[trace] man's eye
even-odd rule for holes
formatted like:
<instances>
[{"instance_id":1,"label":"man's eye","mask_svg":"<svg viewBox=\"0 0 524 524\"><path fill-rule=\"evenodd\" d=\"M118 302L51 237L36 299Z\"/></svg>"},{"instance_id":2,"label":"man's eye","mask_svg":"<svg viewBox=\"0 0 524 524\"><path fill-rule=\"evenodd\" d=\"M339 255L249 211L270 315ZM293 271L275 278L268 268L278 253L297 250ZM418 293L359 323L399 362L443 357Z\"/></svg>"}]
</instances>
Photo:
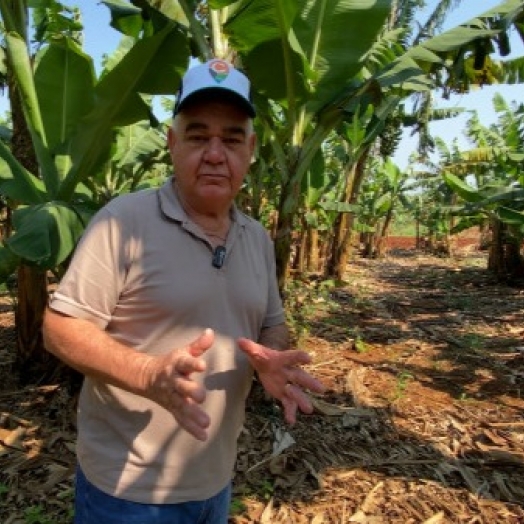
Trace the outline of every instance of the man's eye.
<instances>
[{"instance_id":1,"label":"man's eye","mask_svg":"<svg viewBox=\"0 0 524 524\"><path fill-rule=\"evenodd\" d=\"M200 143L198 142L204 142L206 139L206 137L202 135L189 135L188 137L188 141Z\"/></svg>"},{"instance_id":2,"label":"man's eye","mask_svg":"<svg viewBox=\"0 0 524 524\"><path fill-rule=\"evenodd\" d=\"M234 145L243 143L241 142L243 141L239 138L235 137L228 137L223 139L223 142L227 144Z\"/></svg>"}]
</instances>

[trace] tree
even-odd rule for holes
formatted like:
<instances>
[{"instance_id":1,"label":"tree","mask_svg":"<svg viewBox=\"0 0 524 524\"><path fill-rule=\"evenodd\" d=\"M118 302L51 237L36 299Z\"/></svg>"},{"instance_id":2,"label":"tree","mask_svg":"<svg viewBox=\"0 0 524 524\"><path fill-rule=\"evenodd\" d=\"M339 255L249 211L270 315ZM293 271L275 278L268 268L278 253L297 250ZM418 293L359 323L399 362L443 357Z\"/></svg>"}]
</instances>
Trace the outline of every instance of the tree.
<instances>
[{"instance_id":1,"label":"tree","mask_svg":"<svg viewBox=\"0 0 524 524\"><path fill-rule=\"evenodd\" d=\"M8 69L13 81L10 94L14 103L19 92L24 125L31 138L32 149L28 144L20 154L0 143L0 191L13 205L13 231L0 250L0 265L4 278L19 267L17 328L18 334L18 360L26 376L31 368L36 368L40 379L44 370L50 371L46 364L47 353L43 351L40 333L43 312L47 301L47 270L59 272L68 259L85 225L96 208L96 199L87 187L105 167L111 154L115 129L146 119L151 119L151 109L142 94L173 94L189 60L189 46L185 27L151 9L149 17L142 18L140 9L134 8L133 42L121 59L102 72L99 79L95 78L92 59L84 53L69 28L50 24L48 19L65 8L54 0L39 1L36 20L45 24L46 32L38 24L35 33L41 35L41 46L36 55L32 55L27 41L28 13L27 3L0 0L0 12L4 23ZM26 166L19 160L33 151L37 161Z\"/></svg>"},{"instance_id":2,"label":"tree","mask_svg":"<svg viewBox=\"0 0 524 524\"><path fill-rule=\"evenodd\" d=\"M419 2L392 2L388 0L275 0L224 0L164 2L110 0L103 2L112 12L111 24L128 38L117 60L96 79L91 62L72 35L55 30L53 40L45 39L34 61L26 42L13 27L6 34L8 61L22 96L24 116L38 162L37 173L24 168L6 147L0 151L4 162L0 192L17 205L13 215L13 233L0 252L0 268L7 274L23 262L42 270L55 269L66 264L76 241L93 210L95 183L107 170L115 129L152 118L146 94L174 93L191 56L204 59L214 55L227 58L246 68L252 80L261 134L259 173L266 168L280 178L272 187L277 217L275 244L280 285L284 287L290 258L291 242L307 189L306 179L327 138L344 123L366 113L365 134L370 140L361 147L363 156L405 95L438 87L464 90L477 70L467 67L480 52L479 41L490 55L489 42L495 42L515 23L521 24L524 7L522 0L507 0L474 21L407 48L401 42L403 30L383 29L392 7L405 6L412 8ZM1 0L4 25L22 3ZM56 0L40 0L38 4L47 17L61 8ZM260 213L266 190L258 186L259 192L251 202L256 213ZM365 166L364 156L355 158L355 166Z\"/></svg>"},{"instance_id":3,"label":"tree","mask_svg":"<svg viewBox=\"0 0 524 524\"><path fill-rule=\"evenodd\" d=\"M467 151L456 152L453 161L448 161L442 165L442 174L447 184L461 198L461 203L455 206L453 210L461 219L454 229L459 231L472 225L480 225L488 218L492 236L489 247L488 268L500 278L519 279L524 278L524 258L521 252L524 235L524 178L522 174L524 166L524 104L508 104L501 95L496 95L493 100L494 108L498 116L498 122L487 128L481 124L475 113L468 123L467 134L475 147Z\"/></svg>"}]
</instances>

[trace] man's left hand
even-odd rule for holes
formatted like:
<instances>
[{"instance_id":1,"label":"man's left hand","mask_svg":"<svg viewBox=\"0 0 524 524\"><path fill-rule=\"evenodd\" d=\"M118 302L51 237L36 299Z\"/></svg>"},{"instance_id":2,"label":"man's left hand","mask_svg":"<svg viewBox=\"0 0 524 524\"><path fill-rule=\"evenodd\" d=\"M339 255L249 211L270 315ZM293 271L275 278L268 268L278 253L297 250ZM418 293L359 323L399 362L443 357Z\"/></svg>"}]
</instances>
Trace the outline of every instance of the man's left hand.
<instances>
[{"instance_id":1,"label":"man's left hand","mask_svg":"<svg viewBox=\"0 0 524 524\"><path fill-rule=\"evenodd\" d=\"M266 391L276 399L280 401L284 409L284 417L287 423L295 424L297 408L304 413L309 414L313 412L313 406L305 390L317 393L322 393L326 390L324 385L299 366L307 364L312 360L306 351L294 350L277 351L242 337L238 342L240 348L248 357L251 364L257 373L259 379Z\"/></svg>"}]
</instances>

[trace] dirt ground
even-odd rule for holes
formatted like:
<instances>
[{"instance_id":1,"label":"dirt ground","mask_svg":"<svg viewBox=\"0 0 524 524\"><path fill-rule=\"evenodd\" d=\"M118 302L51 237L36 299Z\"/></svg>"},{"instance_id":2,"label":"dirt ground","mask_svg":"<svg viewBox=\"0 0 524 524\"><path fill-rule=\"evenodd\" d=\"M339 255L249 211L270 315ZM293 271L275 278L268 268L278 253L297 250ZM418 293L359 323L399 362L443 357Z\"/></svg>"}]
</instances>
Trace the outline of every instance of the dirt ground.
<instances>
[{"instance_id":1,"label":"dirt ground","mask_svg":"<svg viewBox=\"0 0 524 524\"><path fill-rule=\"evenodd\" d=\"M308 280L292 299L293 325L301 347L311 352L313 363L308 367L329 386L326 395L314 398L315 414L302 417L293 428L283 425L278 407L255 386L249 402L246 423L240 439L231 523L361 524L524 523L524 290L495 282L486 270L486 255L468 247L452 259L431 257L410 250L395 249L383 261L355 259L348 269L345 284L323 290L320 281ZM70 522L74 460L74 418L67 392L55 384L16 388L10 370L14 337L12 309L6 299L0 313L0 457L0 523L5 524L59 524Z\"/></svg>"}]
</instances>

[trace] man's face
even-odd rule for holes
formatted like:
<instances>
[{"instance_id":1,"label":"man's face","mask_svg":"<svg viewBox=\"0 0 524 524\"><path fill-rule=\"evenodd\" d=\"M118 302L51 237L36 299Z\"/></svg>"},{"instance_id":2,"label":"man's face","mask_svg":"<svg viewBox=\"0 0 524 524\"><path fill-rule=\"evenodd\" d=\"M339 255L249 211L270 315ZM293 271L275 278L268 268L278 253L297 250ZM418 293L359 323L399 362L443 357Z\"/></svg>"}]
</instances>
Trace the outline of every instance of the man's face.
<instances>
[{"instance_id":1,"label":"man's face","mask_svg":"<svg viewBox=\"0 0 524 524\"><path fill-rule=\"evenodd\" d=\"M183 196L192 206L207 206L211 209L220 206L228 207L238 192L250 164L255 144L255 137L249 117L238 107L227 102L211 101L196 104L188 107L176 117L173 127L169 130L168 139L169 148L174 167L177 185Z\"/></svg>"}]
</instances>

